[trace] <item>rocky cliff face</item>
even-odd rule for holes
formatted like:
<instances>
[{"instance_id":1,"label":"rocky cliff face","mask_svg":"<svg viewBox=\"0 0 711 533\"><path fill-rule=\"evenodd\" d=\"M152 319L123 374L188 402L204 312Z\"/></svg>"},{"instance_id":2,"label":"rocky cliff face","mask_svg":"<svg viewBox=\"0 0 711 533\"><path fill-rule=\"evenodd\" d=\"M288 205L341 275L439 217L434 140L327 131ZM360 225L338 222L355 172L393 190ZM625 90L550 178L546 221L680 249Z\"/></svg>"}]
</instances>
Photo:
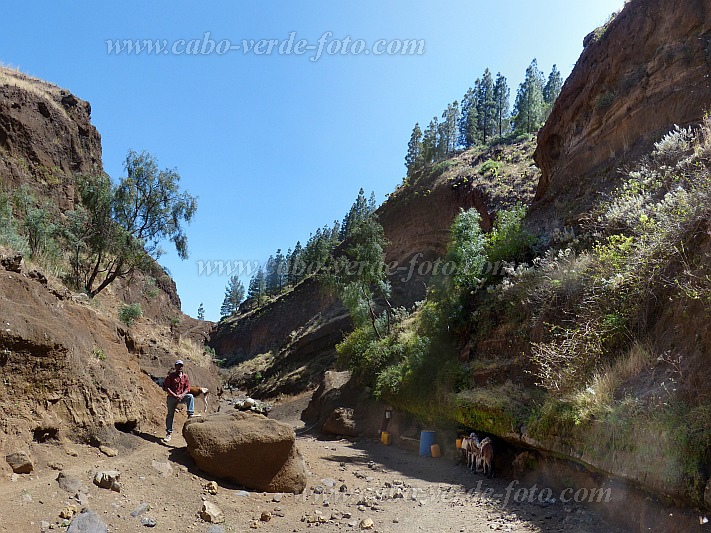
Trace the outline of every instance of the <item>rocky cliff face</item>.
<instances>
[{"instance_id":1,"label":"rocky cliff face","mask_svg":"<svg viewBox=\"0 0 711 533\"><path fill-rule=\"evenodd\" d=\"M100 135L90 121L91 105L55 85L0 66L0 177L3 187L14 187L27 183L43 197L52 199L64 210L73 208L75 200L73 175L81 172L100 171L102 167Z\"/></svg>"},{"instance_id":2,"label":"rocky cliff face","mask_svg":"<svg viewBox=\"0 0 711 533\"><path fill-rule=\"evenodd\" d=\"M615 170L635 160L675 124L684 125L699 121L711 104L711 5L706 0L633 0L604 28L586 38L587 45L566 82L549 118L539 134L535 158L542 172L529 221L538 228L543 229L575 223L601 194L610 191L617 183Z\"/></svg>"}]
</instances>

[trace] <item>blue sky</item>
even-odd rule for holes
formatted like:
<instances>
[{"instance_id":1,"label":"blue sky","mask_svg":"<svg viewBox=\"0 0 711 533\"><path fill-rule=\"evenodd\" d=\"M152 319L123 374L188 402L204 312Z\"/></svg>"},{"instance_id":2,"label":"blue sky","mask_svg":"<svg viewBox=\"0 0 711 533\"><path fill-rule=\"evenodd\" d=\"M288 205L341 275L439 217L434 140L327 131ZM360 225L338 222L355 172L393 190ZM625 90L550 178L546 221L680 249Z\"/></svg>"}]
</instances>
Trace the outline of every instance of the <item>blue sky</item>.
<instances>
[{"instance_id":1,"label":"blue sky","mask_svg":"<svg viewBox=\"0 0 711 533\"><path fill-rule=\"evenodd\" d=\"M159 260L174 275L185 313L195 316L200 302L204 302L207 318L217 321L228 275L198 275L198 262L222 260L266 261L270 254L307 240L311 231L344 216L361 187L376 194L379 203L403 180L405 150L415 121L425 125L451 102L459 99L487 67L508 77L512 98L534 56L547 75L554 62L566 78L581 52L583 37L623 4L622 0L478 1L277 1L173 2L18 2L5 6L0 41L0 62L68 89L92 104L93 123L102 135L104 168L115 180L123 175L122 163L129 149L151 151L162 167L177 168L183 187L199 198L198 212L188 231L190 258L181 262L173 250ZM214 42L269 39L288 40L290 32L316 46L326 32L333 32L326 44L336 39L363 40L369 49L379 40L424 39L423 55L328 54L326 48L315 62L316 50L299 55L233 50L223 54L109 54L107 40L162 39L182 50L181 41L202 40L207 31Z\"/></svg>"}]
</instances>

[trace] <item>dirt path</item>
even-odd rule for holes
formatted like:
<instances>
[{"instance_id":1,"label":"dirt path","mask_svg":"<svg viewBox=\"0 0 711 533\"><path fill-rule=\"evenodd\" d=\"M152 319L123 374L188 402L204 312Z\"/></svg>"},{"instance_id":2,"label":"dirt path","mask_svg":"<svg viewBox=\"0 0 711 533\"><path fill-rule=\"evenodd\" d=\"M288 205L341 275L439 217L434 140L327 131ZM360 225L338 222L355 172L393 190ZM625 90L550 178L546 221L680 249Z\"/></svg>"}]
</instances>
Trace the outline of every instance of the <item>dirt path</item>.
<instances>
[{"instance_id":1,"label":"dirt path","mask_svg":"<svg viewBox=\"0 0 711 533\"><path fill-rule=\"evenodd\" d=\"M246 492L237 487L219 482L217 495L206 494L202 486L211 479L200 476L187 455L184 441L177 430L170 447L159 443L160 434L139 433L124 436L117 457L106 457L95 448L73 446L79 457L69 456L61 445L41 444L43 456L67 476L87 486L89 495L84 505L97 513L113 532L155 531L190 532L207 532L211 526L197 517L203 499L216 503L225 515L224 531L246 531L252 528L274 532L306 531L316 527L330 531L345 529L359 530L371 520L375 531L392 532L433 531L480 532L496 530L516 532L547 531L584 532L592 533L617 531L585 508L542 498L523 503L513 502L516 486L509 490L509 500L505 501L510 480L477 476L449 459L422 458L411 452L384 446L374 439L321 441L310 435L298 436L298 445L304 456L309 470L308 486L303 495ZM57 484L58 470L41 465L35 473L0 481L0 531L19 533L41 531L41 522L46 521L54 531L63 531L59 512L68 505L83 506ZM94 471L111 469L121 471L121 493L100 489L92 484ZM304 427L298 417L305 404L302 399L274 408L272 416L291 423L298 429ZM130 514L144 502L151 508L136 518ZM148 517L156 521L152 529L140 523ZM268 523L261 520L262 513L272 513Z\"/></svg>"}]
</instances>

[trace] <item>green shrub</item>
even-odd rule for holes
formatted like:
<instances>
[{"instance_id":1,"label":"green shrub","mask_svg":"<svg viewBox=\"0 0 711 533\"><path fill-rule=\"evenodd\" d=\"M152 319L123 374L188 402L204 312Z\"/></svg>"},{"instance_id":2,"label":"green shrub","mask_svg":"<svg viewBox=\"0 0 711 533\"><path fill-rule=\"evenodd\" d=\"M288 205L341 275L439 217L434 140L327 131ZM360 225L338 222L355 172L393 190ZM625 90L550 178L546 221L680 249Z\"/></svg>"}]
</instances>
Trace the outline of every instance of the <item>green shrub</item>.
<instances>
[{"instance_id":1,"label":"green shrub","mask_svg":"<svg viewBox=\"0 0 711 533\"><path fill-rule=\"evenodd\" d=\"M609 107L613 102L615 98L615 92L608 91L598 96L595 102L595 109L603 109Z\"/></svg>"},{"instance_id":2,"label":"green shrub","mask_svg":"<svg viewBox=\"0 0 711 533\"><path fill-rule=\"evenodd\" d=\"M483 176L490 173L493 176L498 176L499 170L503 165L501 162L496 161L492 159L490 159L483 163L479 169L479 174Z\"/></svg>"},{"instance_id":3,"label":"green shrub","mask_svg":"<svg viewBox=\"0 0 711 533\"><path fill-rule=\"evenodd\" d=\"M143 292L145 296L149 299L153 299L157 297L159 293L159 289L157 287L155 278L148 276L144 282L144 288Z\"/></svg>"},{"instance_id":4,"label":"green shrub","mask_svg":"<svg viewBox=\"0 0 711 533\"><path fill-rule=\"evenodd\" d=\"M486 235L485 253L489 262L495 264L503 261L516 263L525 261L530 254L536 238L524 228L523 222L526 212L525 206L519 205L510 209L504 210L498 214L491 232Z\"/></svg>"},{"instance_id":5,"label":"green shrub","mask_svg":"<svg viewBox=\"0 0 711 533\"><path fill-rule=\"evenodd\" d=\"M128 326L132 325L134 321L142 317L143 315L141 306L137 303L132 304L124 304L120 307L119 314L119 320Z\"/></svg>"}]
</instances>

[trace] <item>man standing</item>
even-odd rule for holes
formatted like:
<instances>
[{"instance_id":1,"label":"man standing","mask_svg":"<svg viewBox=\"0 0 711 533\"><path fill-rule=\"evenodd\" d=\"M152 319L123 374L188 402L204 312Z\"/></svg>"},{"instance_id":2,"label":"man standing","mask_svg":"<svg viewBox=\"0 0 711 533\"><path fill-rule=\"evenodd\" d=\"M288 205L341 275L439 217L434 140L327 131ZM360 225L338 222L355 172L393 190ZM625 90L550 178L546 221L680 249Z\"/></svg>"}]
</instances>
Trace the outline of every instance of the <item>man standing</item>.
<instances>
[{"instance_id":1,"label":"man standing","mask_svg":"<svg viewBox=\"0 0 711 533\"><path fill-rule=\"evenodd\" d=\"M167 404L166 429L166 436L163 440L164 444L170 442L173 429L173 423L175 411L179 403L185 403L187 406L187 412L188 418L194 417L194 397L190 392L189 376L183 372L183 360L176 360L174 370L169 373L164 382L164 388L168 395L166 400Z\"/></svg>"}]
</instances>

